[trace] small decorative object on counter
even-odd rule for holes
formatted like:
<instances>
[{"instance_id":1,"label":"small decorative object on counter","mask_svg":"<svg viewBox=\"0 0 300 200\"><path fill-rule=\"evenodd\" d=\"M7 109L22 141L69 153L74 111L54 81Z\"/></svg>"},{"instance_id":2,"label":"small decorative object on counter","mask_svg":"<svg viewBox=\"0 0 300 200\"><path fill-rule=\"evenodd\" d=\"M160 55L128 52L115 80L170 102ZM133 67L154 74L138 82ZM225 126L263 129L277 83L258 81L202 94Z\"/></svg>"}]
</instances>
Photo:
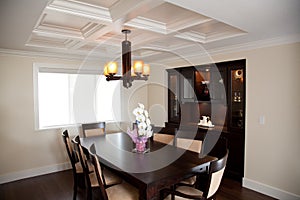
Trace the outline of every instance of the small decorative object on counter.
<instances>
[{"instance_id":1,"label":"small decorative object on counter","mask_svg":"<svg viewBox=\"0 0 300 200\"><path fill-rule=\"evenodd\" d=\"M202 116L202 121L200 118L200 123L199 121L198 125L211 128L214 127L214 126L211 121L209 116Z\"/></svg>"}]
</instances>

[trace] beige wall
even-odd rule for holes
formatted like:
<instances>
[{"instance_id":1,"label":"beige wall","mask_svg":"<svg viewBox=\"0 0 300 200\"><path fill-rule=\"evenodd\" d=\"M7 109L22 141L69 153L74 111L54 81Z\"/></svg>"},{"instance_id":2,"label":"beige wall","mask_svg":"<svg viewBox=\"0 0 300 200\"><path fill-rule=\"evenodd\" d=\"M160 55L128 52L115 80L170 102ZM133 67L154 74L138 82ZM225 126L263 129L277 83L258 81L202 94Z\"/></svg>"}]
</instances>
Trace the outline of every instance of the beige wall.
<instances>
[{"instance_id":1,"label":"beige wall","mask_svg":"<svg viewBox=\"0 0 300 200\"><path fill-rule=\"evenodd\" d=\"M300 132L300 92L299 88L300 62L299 54L300 50L300 43L296 44L277 46L229 54L213 56L213 62L246 58L247 64L246 143L245 178L281 190L299 195L300 176L299 172L300 164L299 158L300 148ZM32 62L75 64L79 63L69 61L43 58L35 58L6 55L0 55L0 135L0 144L1 148L0 155L0 177L19 172L51 166L57 167L66 162L67 158L59 130L34 131L33 87ZM124 98L131 101L125 102L125 118L130 116L130 112L137 102L143 102L148 106L153 122L157 125L163 125L163 121L167 121L167 101L166 90L163 85L167 83L164 65L151 68L150 84L146 87L143 83L136 82L134 87L123 92ZM265 125L259 125L259 119L261 115L265 115ZM199 65L207 62L197 60ZM142 89L147 87L148 93Z\"/></svg>"},{"instance_id":2,"label":"beige wall","mask_svg":"<svg viewBox=\"0 0 300 200\"><path fill-rule=\"evenodd\" d=\"M52 60L44 59L39 59L16 56L10 56L0 55L0 92L1 96L0 101L0 147L1 145L0 158L1 161L0 170L1 175L52 165L62 164L66 162L66 155L63 150L62 140L58 130L36 131L34 129L34 118L33 73L33 62L49 62Z\"/></svg>"},{"instance_id":3,"label":"beige wall","mask_svg":"<svg viewBox=\"0 0 300 200\"><path fill-rule=\"evenodd\" d=\"M299 132L300 128L300 92L299 88L300 84L300 59L299 55L300 51L300 43L297 44L287 45L258 49L254 51L241 52L223 56L223 55L213 57L215 61L228 60L244 57L247 59L246 102L246 137L245 178L252 180L299 195L300 195L299 184L300 186L300 160L295 158L299 157L300 149L300 136ZM265 125L259 124L259 116L265 116Z\"/></svg>"},{"instance_id":4,"label":"beige wall","mask_svg":"<svg viewBox=\"0 0 300 200\"><path fill-rule=\"evenodd\" d=\"M300 59L299 55L300 51L300 43L285 45L263 48L235 53L214 56L211 58L205 58L189 59L190 63L197 64L204 64L210 61L219 62L228 60L247 59L246 70L246 85L247 89L246 94L246 132L245 179L252 182L256 182L260 185L265 185L269 188L279 189L289 193L300 195L299 184L300 186L300 162L299 158L300 148L300 131L300 92L299 88L300 84ZM151 108L151 103L158 100L155 96L165 94L161 90L159 95L156 91L150 91L149 97L154 97L148 101ZM166 82L166 77L161 76L163 69L154 71L158 73L151 75L163 78L160 82ZM265 125L259 124L260 115L265 117ZM179 60L174 66L189 66L186 62L178 64ZM167 106L163 100L159 100L162 105Z\"/></svg>"},{"instance_id":5,"label":"beige wall","mask_svg":"<svg viewBox=\"0 0 300 200\"><path fill-rule=\"evenodd\" d=\"M1 96L0 101L0 145L1 149L0 154L0 183L12 179L24 176L58 170L68 167L68 160L65 148L62 142L61 133L62 129L40 130L35 130L34 113L33 63L46 63L49 67L60 68L58 67L68 68L95 69L102 65L95 61L74 61L36 57L15 56L11 55L0 54L0 92ZM136 81L131 89L122 89L121 93L123 97L122 104L123 108L122 112L122 119L126 121L133 121L132 109L136 107L138 102L144 103L146 107L148 103L147 90L147 86L145 81ZM108 124L109 131L115 131L121 128L125 130L128 125L121 125L123 126ZM78 127L69 127L70 135L73 136L79 133Z\"/></svg>"}]
</instances>

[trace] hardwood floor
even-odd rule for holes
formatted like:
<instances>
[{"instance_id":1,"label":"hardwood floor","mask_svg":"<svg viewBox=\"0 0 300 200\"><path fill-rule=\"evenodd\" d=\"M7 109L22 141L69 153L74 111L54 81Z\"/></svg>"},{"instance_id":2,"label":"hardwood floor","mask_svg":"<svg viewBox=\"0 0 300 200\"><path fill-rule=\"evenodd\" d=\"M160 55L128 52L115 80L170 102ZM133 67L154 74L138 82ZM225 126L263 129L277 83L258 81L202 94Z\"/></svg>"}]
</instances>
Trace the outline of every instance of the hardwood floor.
<instances>
[{"instance_id":1,"label":"hardwood floor","mask_svg":"<svg viewBox=\"0 0 300 200\"><path fill-rule=\"evenodd\" d=\"M13 182L0 185L0 200L18 200L22 199L39 200L61 200L72 199L73 193L73 178L71 170L64 171L36 177ZM241 187L240 183L229 179L224 179L221 187L217 197L218 200L273 200L273 198L267 196L253 191L245 188ZM81 200L85 199L85 193L83 189L79 189L78 193L77 200Z\"/></svg>"}]
</instances>

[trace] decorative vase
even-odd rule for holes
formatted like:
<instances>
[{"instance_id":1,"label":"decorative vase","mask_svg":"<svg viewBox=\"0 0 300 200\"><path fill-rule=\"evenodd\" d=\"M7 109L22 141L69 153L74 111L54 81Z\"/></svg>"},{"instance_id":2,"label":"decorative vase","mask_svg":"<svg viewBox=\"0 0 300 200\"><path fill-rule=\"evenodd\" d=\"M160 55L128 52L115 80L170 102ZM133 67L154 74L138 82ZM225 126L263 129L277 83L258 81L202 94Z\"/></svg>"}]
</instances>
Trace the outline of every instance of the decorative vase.
<instances>
[{"instance_id":1,"label":"decorative vase","mask_svg":"<svg viewBox=\"0 0 300 200\"><path fill-rule=\"evenodd\" d=\"M133 130L130 130L129 126L127 129L127 133L131 138L134 144L135 144L133 149L132 152L139 153L146 153L150 151L150 148L147 147L148 137L146 136L140 136L139 134L139 130L137 124L138 123L133 123Z\"/></svg>"},{"instance_id":2,"label":"decorative vase","mask_svg":"<svg viewBox=\"0 0 300 200\"><path fill-rule=\"evenodd\" d=\"M138 139L135 144L136 148L135 146L135 151L138 153L145 153L146 151L146 144L147 140L142 139L140 140Z\"/></svg>"}]
</instances>

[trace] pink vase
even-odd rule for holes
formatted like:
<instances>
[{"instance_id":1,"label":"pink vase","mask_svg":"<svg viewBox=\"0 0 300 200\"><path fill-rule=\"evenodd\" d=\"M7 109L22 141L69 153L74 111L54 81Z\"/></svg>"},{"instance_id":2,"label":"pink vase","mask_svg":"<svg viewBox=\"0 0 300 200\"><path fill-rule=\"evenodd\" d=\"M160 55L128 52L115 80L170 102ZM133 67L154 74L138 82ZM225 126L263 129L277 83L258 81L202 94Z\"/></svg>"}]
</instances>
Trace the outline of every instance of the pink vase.
<instances>
[{"instance_id":1,"label":"pink vase","mask_svg":"<svg viewBox=\"0 0 300 200\"><path fill-rule=\"evenodd\" d=\"M144 153L146 149L146 142L143 140L138 140L136 143L136 151L139 153Z\"/></svg>"}]
</instances>

